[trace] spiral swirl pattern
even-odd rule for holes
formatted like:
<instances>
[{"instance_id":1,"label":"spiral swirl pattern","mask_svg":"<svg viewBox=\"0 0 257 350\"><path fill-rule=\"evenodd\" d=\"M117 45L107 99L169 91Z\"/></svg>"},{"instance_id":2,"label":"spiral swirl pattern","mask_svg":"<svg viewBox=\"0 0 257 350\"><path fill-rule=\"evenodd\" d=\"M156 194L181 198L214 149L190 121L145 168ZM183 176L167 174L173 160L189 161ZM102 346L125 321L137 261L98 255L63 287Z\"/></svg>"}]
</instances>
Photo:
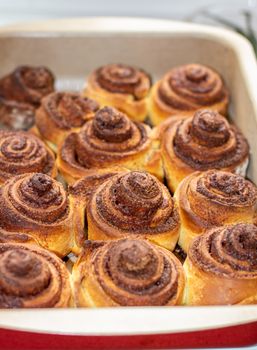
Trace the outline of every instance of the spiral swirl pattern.
<instances>
[{"instance_id":1,"label":"spiral swirl pattern","mask_svg":"<svg viewBox=\"0 0 257 350\"><path fill-rule=\"evenodd\" d=\"M256 204L257 200L257 188L249 181L240 176L228 172L209 170L195 178L191 183L188 189L189 195L196 192L212 201L214 201L226 206L250 207Z\"/></svg>"},{"instance_id":2,"label":"spiral swirl pattern","mask_svg":"<svg viewBox=\"0 0 257 350\"><path fill-rule=\"evenodd\" d=\"M17 82L22 83L23 86L26 87L29 100L32 104L36 104L40 103L41 98L49 93L53 90L53 86L54 80L52 73L48 69L44 67L39 67L35 68L31 67L25 67L23 66L15 72Z\"/></svg>"},{"instance_id":3,"label":"spiral swirl pattern","mask_svg":"<svg viewBox=\"0 0 257 350\"><path fill-rule=\"evenodd\" d=\"M130 66L125 65L121 64L110 64L97 69L93 74L94 78L99 85L104 89L113 93L128 94L133 95L134 99L139 100L145 97L149 91L151 84L151 80L149 76L143 71Z\"/></svg>"},{"instance_id":4,"label":"spiral swirl pattern","mask_svg":"<svg viewBox=\"0 0 257 350\"><path fill-rule=\"evenodd\" d=\"M53 122L61 129L68 130L72 128L77 128L82 126L88 119L92 118L94 113L96 112L99 107L98 103L91 99L84 97L79 96L81 95L74 93L60 92L56 92L49 95L42 100L42 109ZM41 130L40 124L37 124L40 130ZM43 127L47 128L47 124Z\"/></svg>"},{"instance_id":5,"label":"spiral swirl pattern","mask_svg":"<svg viewBox=\"0 0 257 350\"><path fill-rule=\"evenodd\" d=\"M118 304L123 306L158 305L175 305L180 297L181 286L183 279L182 267L179 261L168 251L143 240L132 240L126 239L108 243L97 249L93 256L92 261L93 270L98 282L106 294Z\"/></svg>"},{"instance_id":6,"label":"spiral swirl pattern","mask_svg":"<svg viewBox=\"0 0 257 350\"><path fill-rule=\"evenodd\" d=\"M75 163L75 158L81 166L88 168L94 167L98 168L103 165L118 161L132 155L137 154L145 150L149 147L150 141L148 135L148 127L142 123L132 122L126 115L111 107L105 107L96 112L94 119L86 123L79 133L75 135L73 134L67 137L61 151L61 157L69 164ZM73 149L71 152L71 146Z\"/></svg>"},{"instance_id":7,"label":"spiral swirl pattern","mask_svg":"<svg viewBox=\"0 0 257 350\"><path fill-rule=\"evenodd\" d=\"M257 227L251 224L237 224L229 226L213 229L198 237L193 242L189 251L189 259L201 270L210 272L216 275L221 275L233 278L257 278Z\"/></svg>"},{"instance_id":8,"label":"spiral swirl pattern","mask_svg":"<svg viewBox=\"0 0 257 350\"><path fill-rule=\"evenodd\" d=\"M38 307L42 308L51 307L62 307L67 306L70 298L70 290L68 272L61 260L49 252L38 247L30 245L8 244L0 244L0 308L11 308Z\"/></svg>"},{"instance_id":9,"label":"spiral swirl pattern","mask_svg":"<svg viewBox=\"0 0 257 350\"><path fill-rule=\"evenodd\" d=\"M205 66L197 64L190 64L174 68L169 72L168 72L160 82L158 89L158 98L166 105L177 110L186 111L195 110L218 103L227 98L227 92L224 86L224 84L220 76L213 70Z\"/></svg>"},{"instance_id":10,"label":"spiral swirl pattern","mask_svg":"<svg viewBox=\"0 0 257 350\"><path fill-rule=\"evenodd\" d=\"M119 236L128 232L132 234L156 234L174 229L178 226L179 220L177 212L172 199L166 187L153 176L144 172L134 171L116 176L99 187L93 196L89 207L90 213L100 227L108 226L112 228L112 235ZM117 231L113 230L117 227Z\"/></svg>"},{"instance_id":11,"label":"spiral swirl pattern","mask_svg":"<svg viewBox=\"0 0 257 350\"><path fill-rule=\"evenodd\" d=\"M40 172L51 175L54 175L54 164L55 160L52 152L48 150L40 139L30 133L19 131L0 131L0 180L4 181L16 175L31 172Z\"/></svg>"},{"instance_id":12,"label":"spiral swirl pattern","mask_svg":"<svg viewBox=\"0 0 257 350\"><path fill-rule=\"evenodd\" d=\"M6 229L12 230L13 226L34 227L33 223L44 225L58 224L67 218L69 211L68 201L66 193L61 184L45 174L39 173L34 173L17 176L8 181L0 190L0 199L1 207L0 212L1 224Z\"/></svg>"},{"instance_id":13,"label":"spiral swirl pattern","mask_svg":"<svg viewBox=\"0 0 257 350\"><path fill-rule=\"evenodd\" d=\"M214 170L210 170L202 173L195 172L182 181L175 195L178 201L178 205L180 209L181 222L182 228L179 244L186 252L193 237L202 233L206 228L239 222L254 223L257 210L257 189L254 184L242 177L229 172Z\"/></svg>"},{"instance_id":14,"label":"spiral swirl pattern","mask_svg":"<svg viewBox=\"0 0 257 350\"><path fill-rule=\"evenodd\" d=\"M0 81L0 96L1 96L9 100L13 100L19 102L25 102L34 106L39 106L41 99L45 96L50 93L54 90L54 77L50 70L44 67L18 66L12 73L5 77Z\"/></svg>"},{"instance_id":15,"label":"spiral swirl pattern","mask_svg":"<svg viewBox=\"0 0 257 350\"><path fill-rule=\"evenodd\" d=\"M206 170L212 168L225 168L234 167L247 159L249 152L249 147L247 142L243 135L233 126L229 125L226 119L216 112L208 110L202 110L195 113L193 117L184 120L177 124L175 134L173 140L173 148L177 157L194 169L199 170Z\"/></svg>"}]
</instances>

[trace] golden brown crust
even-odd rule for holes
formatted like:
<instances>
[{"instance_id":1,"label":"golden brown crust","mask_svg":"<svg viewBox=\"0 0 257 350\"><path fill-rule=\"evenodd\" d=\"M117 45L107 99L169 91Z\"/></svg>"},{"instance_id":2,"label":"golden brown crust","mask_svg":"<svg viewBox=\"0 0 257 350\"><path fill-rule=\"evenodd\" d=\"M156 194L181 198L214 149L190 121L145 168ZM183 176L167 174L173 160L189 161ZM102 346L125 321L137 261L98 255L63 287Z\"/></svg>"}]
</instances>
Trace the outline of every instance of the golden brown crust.
<instances>
[{"instance_id":1,"label":"golden brown crust","mask_svg":"<svg viewBox=\"0 0 257 350\"><path fill-rule=\"evenodd\" d=\"M115 176L101 185L93 194L87 207L88 233L89 239L98 240L110 240L128 237L133 238L135 237L146 238L168 249L173 250L178 239L179 222L179 218L177 210L169 193L167 188L153 176L144 172L134 171Z\"/></svg>"},{"instance_id":2,"label":"golden brown crust","mask_svg":"<svg viewBox=\"0 0 257 350\"><path fill-rule=\"evenodd\" d=\"M0 80L0 121L7 126L17 129L28 129L33 124L34 120L35 109L40 105L41 98L52 92L54 89L54 77L50 70L44 67L20 66Z\"/></svg>"},{"instance_id":3,"label":"golden brown crust","mask_svg":"<svg viewBox=\"0 0 257 350\"><path fill-rule=\"evenodd\" d=\"M86 88L83 94L98 101L102 107L110 105L128 114L131 119L138 121L143 121L147 115L147 96L149 93L151 85L151 80L149 75L143 71L134 67L121 64L110 64L99 68L93 72L91 74L88 78Z\"/></svg>"},{"instance_id":4,"label":"golden brown crust","mask_svg":"<svg viewBox=\"0 0 257 350\"><path fill-rule=\"evenodd\" d=\"M41 172L53 177L57 177L57 169L55 163L55 158L53 152L47 148L43 142L37 137L28 132L18 131L8 131L0 130L0 183L2 183L14 176L30 172Z\"/></svg>"},{"instance_id":5,"label":"golden brown crust","mask_svg":"<svg viewBox=\"0 0 257 350\"><path fill-rule=\"evenodd\" d=\"M55 255L46 250L34 245L15 244L10 243L0 244L0 308L39 308L68 307L71 299L71 290L68 271L62 261Z\"/></svg>"},{"instance_id":6,"label":"golden brown crust","mask_svg":"<svg viewBox=\"0 0 257 350\"><path fill-rule=\"evenodd\" d=\"M124 239L113 242L104 243L100 242L89 242L83 253L73 268L73 272L75 301L78 306L144 306L177 305L181 303L182 295L184 287L184 275L181 263L172 253L165 249L143 240Z\"/></svg>"},{"instance_id":7,"label":"golden brown crust","mask_svg":"<svg viewBox=\"0 0 257 350\"><path fill-rule=\"evenodd\" d=\"M181 224L179 244L186 253L192 240L196 236L202 233L208 228L230 224L239 222L254 223L255 218L257 211L257 189L254 184L240 176L232 173L215 170L210 170L206 172L196 172L190 175L181 182L174 195L176 201L180 212Z\"/></svg>"},{"instance_id":8,"label":"golden brown crust","mask_svg":"<svg viewBox=\"0 0 257 350\"><path fill-rule=\"evenodd\" d=\"M10 232L16 232L27 233L31 235L44 247L54 252L60 256L64 256L71 251L73 240L73 221L72 217L73 213L73 209L70 205L67 195L61 184L47 175L39 173L33 173L16 176L7 181L0 189L0 224L3 229Z\"/></svg>"},{"instance_id":9,"label":"golden brown crust","mask_svg":"<svg viewBox=\"0 0 257 350\"><path fill-rule=\"evenodd\" d=\"M150 127L142 123L132 122L126 115L111 107L106 107L99 110L96 114L93 120L86 123L79 133L71 133L64 141L58 152L58 167L63 175L69 183L87 175L89 169L106 168L115 166L119 166L131 169L139 169L149 171L162 180L163 174L162 165L157 142L153 139Z\"/></svg>"},{"instance_id":10,"label":"golden brown crust","mask_svg":"<svg viewBox=\"0 0 257 350\"><path fill-rule=\"evenodd\" d=\"M249 224L238 224L229 226L212 229L194 239L190 247L188 256L185 263L185 268L187 275L186 303L190 305L233 304L244 303L244 299L251 303L257 303L257 229L255 225Z\"/></svg>"},{"instance_id":11,"label":"golden brown crust","mask_svg":"<svg viewBox=\"0 0 257 350\"><path fill-rule=\"evenodd\" d=\"M98 110L99 106L97 102L89 98L83 97L76 93L60 92L55 92L43 98L40 107L36 113L36 126L44 139L55 145L59 145L69 133L79 131L82 126L89 120L93 118L95 112Z\"/></svg>"},{"instance_id":12,"label":"golden brown crust","mask_svg":"<svg viewBox=\"0 0 257 350\"><path fill-rule=\"evenodd\" d=\"M151 91L151 95L149 101L149 108L150 118L154 126L159 124L168 117L175 115L182 115L185 117L189 116L195 111L201 109L210 109L215 110L225 115L227 111L228 101L228 93L223 81L217 72L210 68L199 64L190 64L182 66L176 67L171 70L159 81L154 85Z\"/></svg>"},{"instance_id":13,"label":"golden brown crust","mask_svg":"<svg viewBox=\"0 0 257 350\"><path fill-rule=\"evenodd\" d=\"M174 122L170 117L171 124L169 128L168 121L159 136L161 139L161 148L165 171L170 189L174 191L183 178L197 170L202 171L215 168L238 173L242 172L244 176L249 156L249 146L245 138L242 134L236 127L229 124L226 119L216 112L208 110L202 110L197 112L189 118Z\"/></svg>"}]
</instances>

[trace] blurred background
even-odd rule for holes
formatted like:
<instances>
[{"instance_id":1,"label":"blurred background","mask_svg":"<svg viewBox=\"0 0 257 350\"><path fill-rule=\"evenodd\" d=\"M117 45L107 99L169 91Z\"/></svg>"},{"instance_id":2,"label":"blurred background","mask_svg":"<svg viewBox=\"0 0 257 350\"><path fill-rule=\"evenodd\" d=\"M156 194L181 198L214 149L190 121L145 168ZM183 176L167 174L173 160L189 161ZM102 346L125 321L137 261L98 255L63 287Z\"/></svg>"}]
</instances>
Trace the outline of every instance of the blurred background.
<instances>
[{"instance_id":1,"label":"blurred background","mask_svg":"<svg viewBox=\"0 0 257 350\"><path fill-rule=\"evenodd\" d=\"M253 16L253 26L257 32L257 0L178 0L129 0L125 1L119 0L40 0L0 0L0 25L11 24L11 23L52 18L79 17L84 16L134 16L139 17L166 18L181 20L191 20L207 23L214 22L206 16L206 12L210 12L215 15L222 16L226 19L231 20L238 24L244 25L244 17L241 12L247 11L251 12Z\"/></svg>"},{"instance_id":2,"label":"blurred background","mask_svg":"<svg viewBox=\"0 0 257 350\"><path fill-rule=\"evenodd\" d=\"M257 55L257 0L172 0L128 0L126 1L118 0L36 0L0 0L0 26L23 22L57 18L92 16L128 16L172 19L223 26L228 27L246 36L252 43Z\"/></svg>"}]
</instances>

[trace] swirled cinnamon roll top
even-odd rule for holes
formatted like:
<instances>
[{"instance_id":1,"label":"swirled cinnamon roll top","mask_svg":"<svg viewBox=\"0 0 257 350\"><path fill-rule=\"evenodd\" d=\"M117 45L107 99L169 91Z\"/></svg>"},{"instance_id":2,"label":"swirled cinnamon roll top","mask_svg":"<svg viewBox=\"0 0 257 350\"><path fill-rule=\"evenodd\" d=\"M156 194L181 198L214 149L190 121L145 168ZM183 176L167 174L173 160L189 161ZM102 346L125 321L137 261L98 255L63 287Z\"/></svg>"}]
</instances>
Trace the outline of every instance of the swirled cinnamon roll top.
<instances>
[{"instance_id":1,"label":"swirled cinnamon roll top","mask_svg":"<svg viewBox=\"0 0 257 350\"><path fill-rule=\"evenodd\" d=\"M8 100L27 103L37 107L39 105L42 98L54 90L54 77L51 71L45 67L19 66L13 71L8 75L4 77L0 80L0 96Z\"/></svg>"},{"instance_id":2,"label":"swirled cinnamon roll top","mask_svg":"<svg viewBox=\"0 0 257 350\"><path fill-rule=\"evenodd\" d=\"M37 308L60 307L68 307L71 296L71 292L69 280L69 274L63 262L53 254L43 249L33 245L11 244L0 244L0 308Z\"/></svg>"},{"instance_id":3,"label":"swirled cinnamon roll top","mask_svg":"<svg viewBox=\"0 0 257 350\"><path fill-rule=\"evenodd\" d=\"M215 111L207 110L200 110L195 113L193 117L186 119L175 124L174 135L170 145L173 149L176 156L193 169L198 170L206 170L212 168L223 169L225 168L233 170L240 164L248 158L249 154L249 147L247 141L238 129L234 126L230 125L226 119Z\"/></svg>"},{"instance_id":4,"label":"swirled cinnamon roll top","mask_svg":"<svg viewBox=\"0 0 257 350\"><path fill-rule=\"evenodd\" d=\"M220 75L213 70L203 65L197 64L189 64L182 66L176 67L169 71L162 79L158 87L158 99L164 104L173 109L184 111L193 111L204 107L213 105L227 99L227 91L221 78Z\"/></svg>"},{"instance_id":5,"label":"swirled cinnamon roll top","mask_svg":"<svg viewBox=\"0 0 257 350\"><path fill-rule=\"evenodd\" d=\"M149 75L142 70L134 67L122 64L109 64L99 68L93 72L89 78L89 82L91 80L103 89L108 91L112 93L127 94L133 96L134 100L139 100L145 98L149 92L151 85L151 80Z\"/></svg>"},{"instance_id":6,"label":"swirled cinnamon roll top","mask_svg":"<svg viewBox=\"0 0 257 350\"><path fill-rule=\"evenodd\" d=\"M230 226L217 228L208 231L204 234L194 239L189 250L189 260L202 271L209 272L215 275L239 279L250 279L257 278L257 226L250 224L238 224Z\"/></svg>"},{"instance_id":7,"label":"swirled cinnamon roll top","mask_svg":"<svg viewBox=\"0 0 257 350\"><path fill-rule=\"evenodd\" d=\"M0 211L1 225L6 229L12 230L14 228L35 228L35 225L50 225L57 224L66 219L69 213L69 208L67 195L63 187L59 182L44 174L40 173L30 173L14 177L6 182L4 186L0 190L0 199L1 207Z\"/></svg>"},{"instance_id":8,"label":"swirled cinnamon roll top","mask_svg":"<svg viewBox=\"0 0 257 350\"><path fill-rule=\"evenodd\" d=\"M56 176L55 159L53 154L39 138L27 132L19 131L2 131L0 133L0 181L2 182L14 176L21 174L32 172L41 172L52 176Z\"/></svg>"},{"instance_id":9,"label":"swirled cinnamon roll top","mask_svg":"<svg viewBox=\"0 0 257 350\"><path fill-rule=\"evenodd\" d=\"M106 296L106 302L104 306L112 305L131 306L162 305L175 305L180 303L182 291L184 286L184 278L182 266L178 259L166 249L161 248L143 240L124 239L110 242L91 248L92 253L88 253L87 248L77 264L77 268L80 269L80 277L82 278L88 275L97 283L97 287L92 298L97 300L103 292Z\"/></svg>"},{"instance_id":10,"label":"swirled cinnamon roll top","mask_svg":"<svg viewBox=\"0 0 257 350\"><path fill-rule=\"evenodd\" d=\"M40 132L44 138L53 142L57 135L58 131L67 131L80 128L90 119L92 119L99 106L97 102L91 99L83 97L76 93L60 92L54 92L43 98L41 106L37 111L36 118L36 125ZM49 130L50 125L54 129L55 133Z\"/></svg>"},{"instance_id":11,"label":"swirled cinnamon roll top","mask_svg":"<svg viewBox=\"0 0 257 350\"><path fill-rule=\"evenodd\" d=\"M91 199L88 208L95 224L102 229L106 228L106 234L117 238L128 233L135 234L149 234L151 235L174 230L179 226L179 217L172 198L169 193L167 188L153 176L148 173L137 171L132 171L115 176L106 182L97 189Z\"/></svg>"},{"instance_id":12,"label":"swirled cinnamon roll top","mask_svg":"<svg viewBox=\"0 0 257 350\"><path fill-rule=\"evenodd\" d=\"M54 77L51 71L44 67L20 66L9 74L0 79L0 120L1 124L8 128L18 130L22 129L27 131L34 123L36 109L40 104L42 98L50 93L54 90Z\"/></svg>"},{"instance_id":13,"label":"swirled cinnamon roll top","mask_svg":"<svg viewBox=\"0 0 257 350\"><path fill-rule=\"evenodd\" d=\"M149 139L148 134L150 129L145 124L133 122L123 113L111 107L105 107L96 112L94 119L86 123L78 134L70 134L66 139L61 149L61 158L68 163L87 168L99 168L141 152L149 146Z\"/></svg>"},{"instance_id":14,"label":"swirled cinnamon roll top","mask_svg":"<svg viewBox=\"0 0 257 350\"><path fill-rule=\"evenodd\" d=\"M70 203L68 196L61 183L46 175L41 173L29 173L14 177L6 182L0 189L0 226L5 230L11 233L18 232L28 234L34 237L41 246L55 252L58 256L62 257L68 254L71 250L73 242L73 230L75 230L73 223L73 208Z\"/></svg>"},{"instance_id":15,"label":"swirled cinnamon roll top","mask_svg":"<svg viewBox=\"0 0 257 350\"><path fill-rule=\"evenodd\" d=\"M182 210L187 213L191 221L203 227L210 227L214 225L220 225L224 223L235 222L239 220L243 222L253 222L257 208L257 189L254 184L240 176L229 172L214 170L210 170L202 173L197 172L192 174L182 182L179 188L179 204Z\"/></svg>"}]
</instances>

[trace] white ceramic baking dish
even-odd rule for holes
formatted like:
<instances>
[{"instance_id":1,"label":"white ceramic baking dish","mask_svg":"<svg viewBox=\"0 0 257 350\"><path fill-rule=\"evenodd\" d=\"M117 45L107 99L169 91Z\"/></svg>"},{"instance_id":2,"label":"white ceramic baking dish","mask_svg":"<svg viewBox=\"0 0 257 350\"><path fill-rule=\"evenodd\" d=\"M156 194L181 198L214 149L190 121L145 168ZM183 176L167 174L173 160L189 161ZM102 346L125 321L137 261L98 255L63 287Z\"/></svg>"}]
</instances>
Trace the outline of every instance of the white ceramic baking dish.
<instances>
[{"instance_id":1,"label":"white ceramic baking dish","mask_svg":"<svg viewBox=\"0 0 257 350\"><path fill-rule=\"evenodd\" d=\"M52 69L58 78L57 87L63 89L81 89L84 83L84 79L91 70L103 64L114 62L123 62L141 67L152 74L155 80L173 66L186 63L197 62L209 65L219 71L226 81L232 96L230 111L231 118L241 129L247 137L251 146L251 159L248 176L257 183L257 66L251 46L243 37L224 29L185 23L157 20L122 18L92 18L87 19L59 20L5 27L0 30L0 76L8 72L19 64L45 65ZM6 349L57 349L108 348L146 348L228 346L245 345L257 343L257 306L229 306L225 307L166 307L45 310L0 310L0 347Z\"/></svg>"}]
</instances>

